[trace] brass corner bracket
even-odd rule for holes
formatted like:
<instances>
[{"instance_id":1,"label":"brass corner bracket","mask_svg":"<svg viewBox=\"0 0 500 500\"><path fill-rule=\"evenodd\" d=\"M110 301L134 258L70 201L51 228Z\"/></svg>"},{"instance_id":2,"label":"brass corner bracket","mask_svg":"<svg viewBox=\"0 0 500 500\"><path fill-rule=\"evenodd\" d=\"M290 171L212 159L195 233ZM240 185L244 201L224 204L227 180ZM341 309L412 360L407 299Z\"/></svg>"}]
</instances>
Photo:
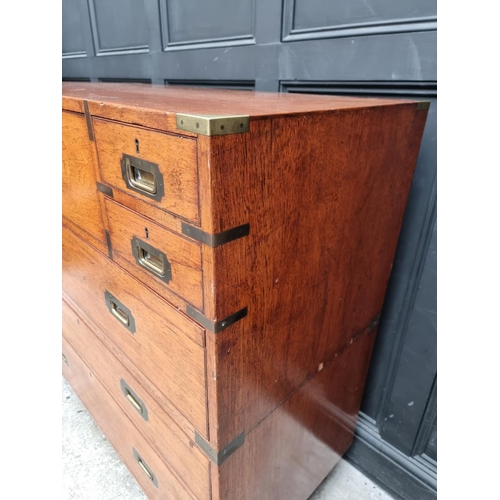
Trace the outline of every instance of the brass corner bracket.
<instances>
[{"instance_id":1,"label":"brass corner bracket","mask_svg":"<svg viewBox=\"0 0 500 500\"><path fill-rule=\"evenodd\" d=\"M430 107L430 101L419 101L417 105L417 110L420 111L424 111L429 109Z\"/></svg>"},{"instance_id":2,"label":"brass corner bracket","mask_svg":"<svg viewBox=\"0 0 500 500\"><path fill-rule=\"evenodd\" d=\"M231 455L239 448L244 444L245 440L245 432L243 432L239 435L230 443L223 449L219 451L217 451L213 448L210 445L204 438L195 431L195 442L212 462L219 466Z\"/></svg>"},{"instance_id":3,"label":"brass corner bracket","mask_svg":"<svg viewBox=\"0 0 500 500\"><path fill-rule=\"evenodd\" d=\"M213 115L176 113L176 127L181 130L208 136L225 135L248 132L249 128L249 115Z\"/></svg>"}]
</instances>

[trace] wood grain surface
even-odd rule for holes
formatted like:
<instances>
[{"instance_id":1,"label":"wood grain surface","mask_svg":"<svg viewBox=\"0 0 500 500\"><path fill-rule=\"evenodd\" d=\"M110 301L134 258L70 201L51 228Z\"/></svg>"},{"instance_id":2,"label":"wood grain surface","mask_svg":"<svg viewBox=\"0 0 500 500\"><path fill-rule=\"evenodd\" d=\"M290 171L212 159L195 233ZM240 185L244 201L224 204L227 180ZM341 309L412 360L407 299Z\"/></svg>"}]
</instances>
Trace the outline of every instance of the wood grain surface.
<instances>
[{"instance_id":1,"label":"wood grain surface","mask_svg":"<svg viewBox=\"0 0 500 500\"><path fill-rule=\"evenodd\" d=\"M118 454L144 490L150 500L164 500L168 498L179 500L196 500L195 496L187 491L177 479L122 410L118 407L113 399L70 344L63 337L62 342L63 352L69 363L63 363L62 370L64 375L98 425ZM135 448L157 480L158 486L154 485L138 463L132 453Z\"/></svg>"},{"instance_id":2,"label":"wood grain surface","mask_svg":"<svg viewBox=\"0 0 500 500\"><path fill-rule=\"evenodd\" d=\"M103 181L114 188L113 198L103 196L104 221L111 234L114 263L66 228L63 237L63 296L118 361L109 361L111 377L121 363L144 389L144 397L152 407L164 409L190 437L195 430L206 437L213 449L221 451L243 432L246 442L220 466L210 463L212 500L306 500L351 443L369 363L427 114L416 101L227 91L138 85L72 83L64 85L63 108L75 110L87 99L96 132ZM118 161L125 149L132 155L138 137L143 157L178 170L170 208L125 190ZM176 112L199 114L249 114L251 127L247 133L210 137L176 130ZM130 251L133 235L164 251L172 263L173 280L168 285L139 268ZM202 231L212 235L249 223L249 235L213 248L180 235L181 219L198 220ZM183 313L188 302L213 322L219 321L247 307L248 315L219 333L206 332ZM102 297L107 289L134 313L138 330L133 336L110 315ZM189 150L185 160L178 157L183 146Z\"/></svg>"},{"instance_id":3,"label":"wood grain surface","mask_svg":"<svg viewBox=\"0 0 500 500\"><path fill-rule=\"evenodd\" d=\"M92 331L99 340L115 357L126 369L146 390L155 400L158 404L177 424L188 436L193 436L197 431L208 440L208 435L196 429L193 425L184 415L149 379L144 373L140 366L136 365L133 361L129 359L109 337L63 290L62 296L63 300L67 303Z\"/></svg>"},{"instance_id":4,"label":"wood grain surface","mask_svg":"<svg viewBox=\"0 0 500 500\"><path fill-rule=\"evenodd\" d=\"M318 113L328 111L394 105L403 101L394 99L363 98L340 96L330 96L226 90L179 87L165 87L157 85L72 82L63 82L63 109L74 109L82 99L87 100L92 115L160 130L176 132L190 137L197 134L177 130L175 114L180 113L224 115L249 115L251 120L269 117L289 116Z\"/></svg>"},{"instance_id":5,"label":"wood grain surface","mask_svg":"<svg viewBox=\"0 0 500 500\"><path fill-rule=\"evenodd\" d=\"M196 149L196 140L191 138L157 132L138 127L125 125L100 119L93 119L93 124L101 174L103 181L134 196L158 208L180 216L195 224L199 224L198 187L198 179ZM158 165L158 169L162 175L164 184L164 195L161 200L157 201L128 188L122 176L121 161L123 153Z\"/></svg>"},{"instance_id":6,"label":"wood grain surface","mask_svg":"<svg viewBox=\"0 0 500 500\"><path fill-rule=\"evenodd\" d=\"M193 305L199 310L203 310L203 294L202 253L200 245L170 231L126 208L106 198L105 202L113 251L118 253L132 265L129 269L134 275L161 295L166 287ZM171 280L166 283L137 263L132 251L131 240L136 237L165 254L171 266Z\"/></svg>"},{"instance_id":7,"label":"wood grain surface","mask_svg":"<svg viewBox=\"0 0 500 500\"><path fill-rule=\"evenodd\" d=\"M121 409L128 416L154 449L168 464L179 481L199 499L208 499L210 495L210 472L209 461L194 443L194 436L188 437L149 393L97 338L80 317L63 301L63 334L71 345L85 361L95 375L110 394ZM123 379L138 397L147 412L147 421L126 398L119 383Z\"/></svg>"},{"instance_id":8,"label":"wood grain surface","mask_svg":"<svg viewBox=\"0 0 500 500\"><path fill-rule=\"evenodd\" d=\"M285 400L301 383L374 322L380 315L426 116L412 104L394 106L342 111L335 114L260 121L246 134L199 138L199 161L202 184L202 225L215 233L250 222L250 235L214 249L204 249L205 309L207 317L219 319L248 306L248 316L219 334L207 334L209 372L217 373L209 381L210 424L219 432L210 436L221 448L244 430L248 431Z\"/></svg>"},{"instance_id":9,"label":"wood grain surface","mask_svg":"<svg viewBox=\"0 0 500 500\"><path fill-rule=\"evenodd\" d=\"M205 357L203 346L203 330L170 306L111 261L85 243L67 229L63 228L63 289L95 322L124 353L129 359L141 369L151 382L163 392L193 424L203 434L206 428ZM134 335L109 312L105 299L105 291L109 292L130 310L135 320L136 331Z\"/></svg>"},{"instance_id":10,"label":"wood grain surface","mask_svg":"<svg viewBox=\"0 0 500 500\"><path fill-rule=\"evenodd\" d=\"M63 130L62 157L62 216L86 231L81 235L90 243L95 244L94 240L106 244L103 222L103 217L98 192L96 188L96 166L92 144L89 139L85 115L68 112L63 112L62 119Z\"/></svg>"},{"instance_id":11,"label":"wood grain surface","mask_svg":"<svg viewBox=\"0 0 500 500\"><path fill-rule=\"evenodd\" d=\"M364 387L376 331L371 330L360 337L357 341L341 352L314 377L306 382L281 405L261 422L246 436L245 444L232 455L219 468L212 468L212 481L214 485L214 497L223 500L258 500L266 498L277 500L306 500L336 464L351 443Z\"/></svg>"}]
</instances>

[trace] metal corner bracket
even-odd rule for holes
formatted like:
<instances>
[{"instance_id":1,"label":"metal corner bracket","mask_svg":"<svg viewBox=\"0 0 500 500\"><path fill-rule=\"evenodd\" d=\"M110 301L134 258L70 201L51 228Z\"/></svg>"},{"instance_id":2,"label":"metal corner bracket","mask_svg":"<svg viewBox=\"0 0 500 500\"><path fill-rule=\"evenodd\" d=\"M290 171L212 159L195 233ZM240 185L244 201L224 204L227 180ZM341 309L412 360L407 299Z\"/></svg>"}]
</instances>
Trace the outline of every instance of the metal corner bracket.
<instances>
[{"instance_id":1,"label":"metal corner bracket","mask_svg":"<svg viewBox=\"0 0 500 500\"><path fill-rule=\"evenodd\" d=\"M113 253L111 239L110 234L108 230L104 230L105 234L106 242L108 250L108 256L112 261L113 259Z\"/></svg>"},{"instance_id":2,"label":"metal corner bracket","mask_svg":"<svg viewBox=\"0 0 500 500\"><path fill-rule=\"evenodd\" d=\"M205 316L187 303L186 310L186 314L208 330L214 333L218 333L227 328L246 316L248 312L248 308L246 307L234 313L222 320L215 322L211 321Z\"/></svg>"},{"instance_id":3,"label":"metal corner bracket","mask_svg":"<svg viewBox=\"0 0 500 500\"><path fill-rule=\"evenodd\" d=\"M190 237L212 248L214 248L229 242L249 235L250 231L250 225L249 223L215 234L210 234L196 227L190 225L184 222L181 225L182 234Z\"/></svg>"},{"instance_id":4,"label":"metal corner bracket","mask_svg":"<svg viewBox=\"0 0 500 500\"><path fill-rule=\"evenodd\" d=\"M105 195L110 197L113 198L114 196L112 188L97 181L96 183L97 187L97 190Z\"/></svg>"},{"instance_id":5,"label":"metal corner bracket","mask_svg":"<svg viewBox=\"0 0 500 500\"><path fill-rule=\"evenodd\" d=\"M176 125L178 129L202 135L210 136L225 135L248 132L249 128L249 115L214 115L196 114L176 113Z\"/></svg>"},{"instance_id":6,"label":"metal corner bracket","mask_svg":"<svg viewBox=\"0 0 500 500\"><path fill-rule=\"evenodd\" d=\"M85 115L88 132L89 137L90 141L94 142L94 137L91 117L87 100L83 100L84 112Z\"/></svg>"},{"instance_id":7,"label":"metal corner bracket","mask_svg":"<svg viewBox=\"0 0 500 500\"><path fill-rule=\"evenodd\" d=\"M245 432L243 432L234 439L223 450L217 451L213 448L210 445L204 438L195 431L195 442L208 457L214 463L219 466L232 454L240 447L244 444L245 438Z\"/></svg>"},{"instance_id":8,"label":"metal corner bracket","mask_svg":"<svg viewBox=\"0 0 500 500\"><path fill-rule=\"evenodd\" d=\"M430 101L419 101L417 105L417 111L425 111L429 109L430 107Z\"/></svg>"}]
</instances>

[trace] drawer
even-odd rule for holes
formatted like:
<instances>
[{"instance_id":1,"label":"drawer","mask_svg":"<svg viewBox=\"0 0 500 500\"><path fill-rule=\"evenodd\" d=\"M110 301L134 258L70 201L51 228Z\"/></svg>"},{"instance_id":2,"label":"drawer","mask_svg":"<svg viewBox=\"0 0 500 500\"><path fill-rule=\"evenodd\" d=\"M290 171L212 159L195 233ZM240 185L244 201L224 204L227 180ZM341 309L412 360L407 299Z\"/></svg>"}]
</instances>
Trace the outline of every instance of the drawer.
<instances>
[{"instance_id":1,"label":"drawer","mask_svg":"<svg viewBox=\"0 0 500 500\"><path fill-rule=\"evenodd\" d=\"M182 485L171 471L151 447L132 422L117 405L112 398L82 359L67 341L63 337L62 341L63 359L63 374L75 391L104 434L146 493L149 499L159 499L172 498L182 500L195 498Z\"/></svg>"},{"instance_id":2,"label":"drawer","mask_svg":"<svg viewBox=\"0 0 500 500\"><path fill-rule=\"evenodd\" d=\"M78 231L86 241L92 244L101 243L100 248L104 247L106 243L102 214L102 210L96 185L96 163L91 143L88 137L87 123L84 115L71 112L62 112L62 131L63 137L62 160L62 216L84 231Z\"/></svg>"},{"instance_id":3,"label":"drawer","mask_svg":"<svg viewBox=\"0 0 500 500\"><path fill-rule=\"evenodd\" d=\"M208 460L197 447L189 437L179 428L165 411L131 374L99 340L80 317L63 301L63 334L89 366L92 371L121 408L134 423L161 457L165 459L183 483L200 499L208 499L209 484L209 465Z\"/></svg>"},{"instance_id":4,"label":"drawer","mask_svg":"<svg viewBox=\"0 0 500 500\"><path fill-rule=\"evenodd\" d=\"M63 290L104 333L162 394L166 396L200 433L206 434L206 410L204 330L175 309L117 265L82 241L67 228L63 228Z\"/></svg>"},{"instance_id":5,"label":"drawer","mask_svg":"<svg viewBox=\"0 0 500 500\"><path fill-rule=\"evenodd\" d=\"M163 292L166 287L200 310L203 310L203 287L201 246L186 239L160 226L130 210L106 198L105 203L113 252L117 253L131 265L126 268L138 278L167 299L171 298Z\"/></svg>"},{"instance_id":6,"label":"drawer","mask_svg":"<svg viewBox=\"0 0 500 500\"><path fill-rule=\"evenodd\" d=\"M93 124L102 181L118 189L123 190L162 210L172 213L199 225L198 177L197 162L197 139L174 135L100 119L94 117Z\"/></svg>"}]
</instances>

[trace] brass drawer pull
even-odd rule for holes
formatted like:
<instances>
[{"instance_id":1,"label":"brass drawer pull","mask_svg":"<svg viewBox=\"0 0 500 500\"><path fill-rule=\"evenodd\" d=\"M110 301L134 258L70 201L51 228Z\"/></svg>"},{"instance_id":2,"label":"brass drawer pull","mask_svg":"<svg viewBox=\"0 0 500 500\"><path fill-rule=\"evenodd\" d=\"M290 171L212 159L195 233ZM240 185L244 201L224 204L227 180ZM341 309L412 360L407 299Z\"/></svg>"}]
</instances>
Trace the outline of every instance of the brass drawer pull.
<instances>
[{"instance_id":1,"label":"brass drawer pull","mask_svg":"<svg viewBox=\"0 0 500 500\"><path fill-rule=\"evenodd\" d=\"M134 236L131 241L132 248L132 252L137 263L148 271L167 283L172 280L171 266L166 254Z\"/></svg>"},{"instance_id":2,"label":"brass drawer pull","mask_svg":"<svg viewBox=\"0 0 500 500\"><path fill-rule=\"evenodd\" d=\"M135 321L129 309L125 306L111 294L107 291L105 291L105 298L107 306L111 314L123 325L132 333L135 333Z\"/></svg>"},{"instance_id":3,"label":"brass drawer pull","mask_svg":"<svg viewBox=\"0 0 500 500\"><path fill-rule=\"evenodd\" d=\"M158 482L156 477L150 468L134 448L133 449L133 454L135 459L143 471L146 475L157 488L158 486Z\"/></svg>"},{"instance_id":4,"label":"brass drawer pull","mask_svg":"<svg viewBox=\"0 0 500 500\"><path fill-rule=\"evenodd\" d=\"M164 188L163 177L157 164L125 154L123 154L121 162L122 176L128 188L158 201L164 196Z\"/></svg>"},{"instance_id":5,"label":"brass drawer pull","mask_svg":"<svg viewBox=\"0 0 500 500\"><path fill-rule=\"evenodd\" d=\"M147 421L148 419L148 412L146 407L144 403L123 379L121 379L120 382L121 389L125 397L129 402L142 417Z\"/></svg>"},{"instance_id":6,"label":"brass drawer pull","mask_svg":"<svg viewBox=\"0 0 500 500\"><path fill-rule=\"evenodd\" d=\"M140 414L143 414L143 409L140 405L129 392L126 396L127 399L134 407Z\"/></svg>"}]
</instances>

